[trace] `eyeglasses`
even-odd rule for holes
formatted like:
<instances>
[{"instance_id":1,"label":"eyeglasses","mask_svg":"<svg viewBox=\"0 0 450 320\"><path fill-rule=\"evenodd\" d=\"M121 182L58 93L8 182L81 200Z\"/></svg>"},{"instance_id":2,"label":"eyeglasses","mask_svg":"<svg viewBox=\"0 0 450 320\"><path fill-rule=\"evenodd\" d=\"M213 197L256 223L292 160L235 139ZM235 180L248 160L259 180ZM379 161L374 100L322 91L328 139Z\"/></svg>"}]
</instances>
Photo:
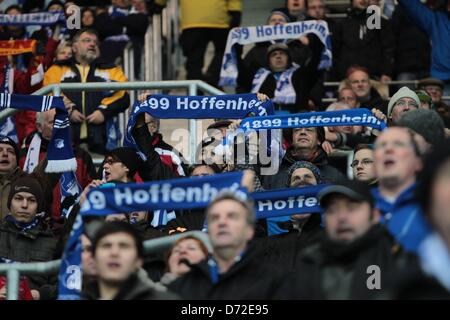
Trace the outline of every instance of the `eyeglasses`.
<instances>
[{"instance_id":1,"label":"eyeglasses","mask_svg":"<svg viewBox=\"0 0 450 320\"><path fill-rule=\"evenodd\" d=\"M107 164L111 166L112 164L117 163L122 161L118 160L115 160L111 158L109 158L105 160L104 163L105 164Z\"/></svg>"},{"instance_id":2,"label":"eyeglasses","mask_svg":"<svg viewBox=\"0 0 450 320\"><path fill-rule=\"evenodd\" d=\"M369 159L363 159L361 162L361 165L364 167L366 167L374 163L374 161ZM351 163L351 167L354 168L358 166L360 162L361 161L356 160L355 160Z\"/></svg>"},{"instance_id":3,"label":"eyeglasses","mask_svg":"<svg viewBox=\"0 0 450 320\"><path fill-rule=\"evenodd\" d=\"M341 96L340 101L354 101L357 99L354 97L342 97Z\"/></svg>"},{"instance_id":4,"label":"eyeglasses","mask_svg":"<svg viewBox=\"0 0 450 320\"><path fill-rule=\"evenodd\" d=\"M409 106L409 107L418 108L418 106L416 102L410 101L409 101L400 100L396 102L395 105L396 106L404 107Z\"/></svg>"}]
</instances>

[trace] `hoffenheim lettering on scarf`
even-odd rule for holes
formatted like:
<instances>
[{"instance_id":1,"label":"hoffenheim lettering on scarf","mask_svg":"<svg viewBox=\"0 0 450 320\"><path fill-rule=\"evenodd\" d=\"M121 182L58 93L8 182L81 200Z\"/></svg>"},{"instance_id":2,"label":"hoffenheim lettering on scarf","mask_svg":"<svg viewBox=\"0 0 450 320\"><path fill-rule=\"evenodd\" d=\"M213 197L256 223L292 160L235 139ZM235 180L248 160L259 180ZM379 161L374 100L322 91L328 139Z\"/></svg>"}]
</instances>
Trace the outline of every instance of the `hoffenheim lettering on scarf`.
<instances>
[{"instance_id":1,"label":"hoffenheim lettering on scarf","mask_svg":"<svg viewBox=\"0 0 450 320\"><path fill-rule=\"evenodd\" d=\"M318 69L328 69L332 64L331 40L327 22L314 20L310 21L298 22L270 26L272 25L235 28L230 31L228 35L227 42L223 58L219 86L235 86L238 74L237 63L237 54L234 45L239 44L244 45L253 43L262 42L285 39L297 39L301 36L310 33L315 34L324 45L324 47Z\"/></svg>"},{"instance_id":2,"label":"hoffenheim lettering on scarf","mask_svg":"<svg viewBox=\"0 0 450 320\"><path fill-rule=\"evenodd\" d=\"M268 100L264 102L259 101L256 94L240 94L209 96L180 96L160 95L156 94L150 96L142 103L136 102L133 107L127 126L127 130L124 139L124 146L129 146L138 149L137 145L132 135L132 131L136 124L139 115L143 113L147 113L156 118L163 119L241 119L247 116L261 116L274 114L274 109L272 101ZM145 156L140 152L141 157L145 160Z\"/></svg>"},{"instance_id":3,"label":"hoffenheim lettering on scarf","mask_svg":"<svg viewBox=\"0 0 450 320\"><path fill-rule=\"evenodd\" d=\"M268 191L255 192L250 195L255 200L255 209L258 220L272 217L286 216L295 214L310 213L318 213L323 211L316 196L320 190L321 190L328 185L316 185L307 187L279 189Z\"/></svg>"},{"instance_id":4,"label":"hoffenheim lettering on scarf","mask_svg":"<svg viewBox=\"0 0 450 320\"><path fill-rule=\"evenodd\" d=\"M111 187L97 188L92 190L88 193L85 201L80 211L82 215L104 215L116 213L124 213L136 211L144 211L162 209L169 210L190 209L206 207L211 200L221 191L226 190L236 192L238 191L243 174L242 172L235 172L203 177L194 177L161 181L157 182L137 183L121 184Z\"/></svg>"},{"instance_id":5,"label":"hoffenheim lettering on scarf","mask_svg":"<svg viewBox=\"0 0 450 320\"><path fill-rule=\"evenodd\" d=\"M0 25L16 25L25 26L38 25L45 26L52 25L58 22L64 22L66 21L65 17L64 12L40 12L38 13L20 14L16 15L0 14Z\"/></svg>"},{"instance_id":6,"label":"hoffenheim lettering on scarf","mask_svg":"<svg viewBox=\"0 0 450 320\"><path fill-rule=\"evenodd\" d=\"M52 138L48 146L47 153L48 163L46 168L46 172L57 172L76 171L77 165L75 157L73 152L71 140L70 124L67 111L64 105L63 98L60 97L32 95L6 94L1 93L0 96L0 111L10 107L19 110L29 110L37 112L44 112L52 109L56 109L56 114L53 129Z\"/></svg>"},{"instance_id":7,"label":"hoffenheim lettering on scarf","mask_svg":"<svg viewBox=\"0 0 450 320\"><path fill-rule=\"evenodd\" d=\"M386 123L378 119L368 109L362 108L361 109L341 110L337 111L315 112L292 114L287 114L272 116L267 116L256 118L247 118L242 120L240 127L245 130L278 129L289 128L317 127L330 126L366 126L381 130L386 129Z\"/></svg>"},{"instance_id":8,"label":"hoffenheim lettering on scarf","mask_svg":"<svg viewBox=\"0 0 450 320\"><path fill-rule=\"evenodd\" d=\"M225 190L234 191L246 198L246 194L239 185L243 176L243 172L233 172L204 177L195 177L161 181L160 182L120 184L112 187L94 188L89 192L78 216L75 222L64 252L60 269L58 300L76 300L80 299L82 283L81 254L81 238L84 228L82 216L103 216L113 213L129 213L137 210L178 209L188 209L206 207L212 199L220 192Z\"/></svg>"}]
</instances>

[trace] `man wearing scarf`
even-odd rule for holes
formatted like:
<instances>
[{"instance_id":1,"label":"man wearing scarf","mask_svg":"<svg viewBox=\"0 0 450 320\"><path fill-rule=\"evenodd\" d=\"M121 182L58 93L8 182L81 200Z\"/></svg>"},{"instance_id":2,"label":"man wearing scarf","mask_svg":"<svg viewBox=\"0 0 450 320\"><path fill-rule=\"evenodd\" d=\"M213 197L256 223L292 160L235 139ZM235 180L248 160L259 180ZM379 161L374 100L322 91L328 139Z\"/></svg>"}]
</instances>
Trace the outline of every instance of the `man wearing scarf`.
<instances>
[{"instance_id":1,"label":"man wearing scarf","mask_svg":"<svg viewBox=\"0 0 450 320\"><path fill-rule=\"evenodd\" d=\"M294 275L295 279L292 283L292 298L299 299L372 299L389 287L388 283L391 276L397 272L413 266L416 261L415 257L404 252L385 228L379 224L380 212L374 208L374 201L367 185L358 181L346 181L340 184L324 188L318 195L320 204L324 209L326 235L317 243L305 249L300 258L300 262L297 266L299 271ZM378 277L375 271L369 271L378 268Z\"/></svg>"},{"instance_id":2,"label":"man wearing scarf","mask_svg":"<svg viewBox=\"0 0 450 320\"><path fill-rule=\"evenodd\" d=\"M55 259L56 240L50 231L44 220L44 194L42 186L34 176L25 174L12 183L8 201L9 214L0 221L0 257L17 262L36 262L49 261ZM56 298L56 280L46 275L33 275L28 278L33 299L37 300L39 299L44 300Z\"/></svg>"},{"instance_id":3,"label":"man wearing scarf","mask_svg":"<svg viewBox=\"0 0 450 320\"><path fill-rule=\"evenodd\" d=\"M324 180L327 182L335 183L341 181L344 177L343 173L342 173L332 166L328 164L328 160L326 152L322 149L321 145L325 140L325 133L323 127L312 127L310 128L299 128L283 130L283 135L286 142L290 145L287 150L281 162L279 170L277 174L270 176L262 176L262 183L264 188L268 190L285 187L285 183L287 176L287 171L289 167L297 161L307 161L318 167Z\"/></svg>"}]
</instances>

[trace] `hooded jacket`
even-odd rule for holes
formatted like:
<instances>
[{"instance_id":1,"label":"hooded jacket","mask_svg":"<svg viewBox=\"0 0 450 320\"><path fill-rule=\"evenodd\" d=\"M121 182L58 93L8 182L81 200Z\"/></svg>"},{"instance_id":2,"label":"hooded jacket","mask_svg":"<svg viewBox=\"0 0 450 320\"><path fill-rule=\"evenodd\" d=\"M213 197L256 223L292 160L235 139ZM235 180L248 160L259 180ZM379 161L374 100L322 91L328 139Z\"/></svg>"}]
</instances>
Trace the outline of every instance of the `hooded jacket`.
<instances>
[{"instance_id":1,"label":"hooded jacket","mask_svg":"<svg viewBox=\"0 0 450 320\"><path fill-rule=\"evenodd\" d=\"M416 184L413 184L398 196L392 204L383 197L378 188L372 189L372 194L375 200L375 206L381 211L382 217L381 221L401 245L407 250L416 253L420 244L430 233L431 229L424 217L421 209L415 198L414 193L416 188Z\"/></svg>"}]
</instances>

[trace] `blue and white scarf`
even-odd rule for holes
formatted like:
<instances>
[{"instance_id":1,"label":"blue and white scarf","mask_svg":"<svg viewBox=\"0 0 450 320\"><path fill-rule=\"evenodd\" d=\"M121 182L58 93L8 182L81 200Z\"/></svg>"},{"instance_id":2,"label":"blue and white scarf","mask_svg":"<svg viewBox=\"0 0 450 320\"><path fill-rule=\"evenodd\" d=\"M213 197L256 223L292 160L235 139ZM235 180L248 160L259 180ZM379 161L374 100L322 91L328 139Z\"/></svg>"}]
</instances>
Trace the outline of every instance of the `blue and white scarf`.
<instances>
[{"instance_id":1,"label":"blue and white scarf","mask_svg":"<svg viewBox=\"0 0 450 320\"><path fill-rule=\"evenodd\" d=\"M359 108L357 109L321 112L313 112L293 114L284 114L272 116L267 116L256 118L247 118L242 120L240 127L244 130L279 129L288 128L318 127L331 126L366 126L381 130L386 129L386 123L378 119L372 114L370 110L363 108Z\"/></svg>"},{"instance_id":2,"label":"blue and white scarf","mask_svg":"<svg viewBox=\"0 0 450 320\"><path fill-rule=\"evenodd\" d=\"M124 146L128 146L133 147L138 150L138 147L132 135L132 131L137 121L138 116L143 113L147 113L156 118L161 119L241 119L247 116L261 116L274 114L274 109L272 101L268 100L264 102L259 101L256 94L242 94L207 96L175 96L154 94L150 96L143 103L135 102L128 122L126 135L124 141ZM145 160L143 153L139 152L140 156Z\"/></svg>"},{"instance_id":3,"label":"blue and white scarf","mask_svg":"<svg viewBox=\"0 0 450 320\"><path fill-rule=\"evenodd\" d=\"M20 14L16 15L0 14L0 25L6 25L25 26L38 25L45 26L52 25L59 22L64 23L66 21L65 17L64 12L40 12L38 13Z\"/></svg>"},{"instance_id":4,"label":"blue and white scarf","mask_svg":"<svg viewBox=\"0 0 450 320\"><path fill-rule=\"evenodd\" d=\"M247 197L246 192L239 186L243 177L243 172L234 172L202 177L195 177L161 181L157 182L121 184L99 188L95 188L89 191L78 215L63 254L59 277L59 285L58 300L79 300L82 284L81 253L81 243L80 238L84 229L82 216L103 216L114 213L127 213L135 211L145 211L161 209L169 210L201 208L206 207L217 194L226 190L235 193L243 198Z\"/></svg>"},{"instance_id":5,"label":"blue and white scarf","mask_svg":"<svg viewBox=\"0 0 450 320\"><path fill-rule=\"evenodd\" d=\"M28 110L38 112L44 112L53 108L56 109L56 114L53 128L52 139L49 144L47 152L48 163L46 168L46 172L55 172L76 171L77 163L72 149L70 125L68 114L61 97L30 95L8 94L0 94L0 111L10 107L19 110Z\"/></svg>"},{"instance_id":6,"label":"blue and white scarf","mask_svg":"<svg viewBox=\"0 0 450 320\"><path fill-rule=\"evenodd\" d=\"M300 67L296 64L293 64L293 66L281 73L276 79L276 87L272 101L276 103L285 104L292 104L296 102L296 94L295 89L292 83L292 74ZM273 72L269 70L264 68L260 68L255 75L253 80L251 92L255 93L259 92L259 91L266 78Z\"/></svg>"},{"instance_id":7,"label":"blue and white scarf","mask_svg":"<svg viewBox=\"0 0 450 320\"><path fill-rule=\"evenodd\" d=\"M332 61L331 40L328 28L328 24L324 21L310 20L312 21L297 22L271 26L271 25L236 28L232 29L229 33L222 63L219 86L235 86L238 74L237 63L237 54L234 45L237 44L244 45L254 43L285 39L298 39L299 37L309 33L315 34L325 46L321 56L321 60L317 69L327 69L331 67Z\"/></svg>"},{"instance_id":8,"label":"blue and white scarf","mask_svg":"<svg viewBox=\"0 0 450 320\"><path fill-rule=\"evenodd\" d=\"M34 228L39 224L41 216L41 214L36 215L36 217L30 222L26 223L18 221L10 214L9 214L4 218L8 221L15 225L21 232L25 232Z\"/></svg>"},{"instance_id":9,"label":"blue and white scarf","mask_svg":"<svg viewBox=\"0 0 450 320\"><path fill-rule=\"evenodd\" d=\"M3 93L12 93L14 86L14 69L9 64L5 64L3 71L1 75L3 78L1 83L0 92ZM18 139L15 122L14 116L8 117L0 123L0 135L7 136L18 144Z\"/></svg>"},{"instance_id":10,"label":"blue and white scarf","mask_svg":"<svg viewBox=\"0 0 450 320\"><path fill-rule=\"evenodd\" d=\"M81 195L82 189L77 180L75 172L71 171L66 171L68 172L63 172L60 178L61 204L67 196L76 196ZM33 137L29 146L23 168L24 172L32 173L37 166L39 162L39 158L41 149L42 140L39 134L37 132ZM62 215L67 218L68 212L63 210Z\"/></svg>"},{"instance_id":11,"label":"blue and white scarf","mask_svg":"<svg viewBox=\"0 0 450 320\"><path fill-rule=\"evenodd\" d=\"M294 214L311 213L319 213L323 211L319 204L317 197L317 194L324 188L328 186L324 184L298 188L289 188L257 192L252 193L251 196L255 202L255 211L258 219L273 218L271 217L289 216Z\"/></svg>"}]
</instances>

